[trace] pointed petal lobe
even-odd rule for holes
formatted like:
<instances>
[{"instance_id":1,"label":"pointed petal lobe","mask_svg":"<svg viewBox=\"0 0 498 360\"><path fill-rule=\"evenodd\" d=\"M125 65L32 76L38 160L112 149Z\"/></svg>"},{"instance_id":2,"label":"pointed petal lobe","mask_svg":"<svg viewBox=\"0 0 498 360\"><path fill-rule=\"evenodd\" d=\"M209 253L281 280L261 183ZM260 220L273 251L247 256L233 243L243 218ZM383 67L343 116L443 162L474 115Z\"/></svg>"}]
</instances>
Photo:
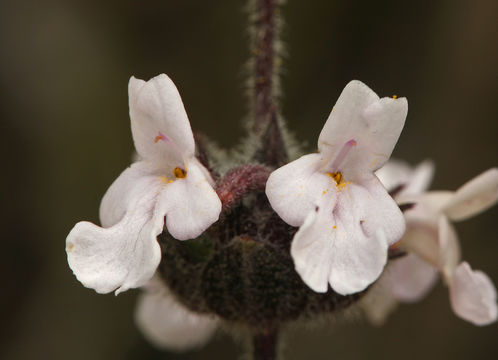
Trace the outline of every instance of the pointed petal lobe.
<instances>
[{"instance_id":1,"label":"pointed petal lobe","mask_svg":"<svg viewBox=\"0 0 498 360\"><path fill-rule=\"evenodd\" d=\"M460 221L476 215L494 205L498 200L498 168L492 168L483 173L470 181L457 190L453 197L446 205L444 210L448 217L454 221Z\"/></svg>"},{"instance_id":2,"label":"pointed petal lobe","mask_svg":"<svg viewBox=\"0 0 498 360\"><path fill-rule=\"evenodd\" d=\"M460 317L467 321L480 326L491 324L497 320L497 296L496 289L487 275L478 270L472 270L468 263L462 262L456 269L452 283L450 285L450 301L454 312Z\"/></svg>"}]
</instances>

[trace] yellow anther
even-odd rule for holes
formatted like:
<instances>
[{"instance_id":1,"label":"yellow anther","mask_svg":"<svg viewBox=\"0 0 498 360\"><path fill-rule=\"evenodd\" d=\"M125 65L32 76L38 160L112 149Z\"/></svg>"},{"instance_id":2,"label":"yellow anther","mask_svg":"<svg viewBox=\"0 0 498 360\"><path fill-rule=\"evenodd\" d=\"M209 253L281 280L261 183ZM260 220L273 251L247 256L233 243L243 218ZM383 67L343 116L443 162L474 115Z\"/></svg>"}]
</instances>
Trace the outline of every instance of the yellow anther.
<instances>
[{"instance_id":1,"label":"yellow anther","mask_svg":"<svg viewBox=\"0 0 498 360\"><path fill-rule=\"evenodd\" d=\"M173 171L173 173L176 178L184 178L188 175L187 174L186 170L182 169L178 167L176 167Z\"/></svg>"},{"instance_id":2,"label":"yellow anther","mask_svg":"<svg viewBox=\"0 0 498 360\"><path fill-rule=\"evenodd\" d=\"M328 190L324 190L322 193L322 195L325 195L326 194Z\"/></svg>"},{"instance_id":3,"label":"yellow anther","mask_svg":"<svg viewBox=\"0 0 498 360\"><path fill-rule=\"evenodd\" d=\"M336 172L332 173L328 172L327 175L331 177L336 183L338 186L342 181L343 183L343 176L341 172Z\"/></svg>"},{"instance_id":4,"label":"yellow anther","mask_svg":"<svg viewBox=\"0 0 498 360\"><path fill-rule=\"evenodd\" d=\"M327 172L327 175L333 179L336 183L336 187L341 190L345 188L347 184L348 185L352 183L349 181L346 182L342 173L338 171L339 172L330 173L332 172Z\"/></svg>"},{"instance_id":5,"label":"yellow anther","mask_svg":"<svg viewBox=\"0 0 498 360\"><path fill-rule=\"evenodd\" d=\"M393 99L397 99L399 97L397 95L393 95L392 97Z\"/></svg>"},{"instance_id":6,"label":"yellow anther","mask_svg":"<svg viewBox=\"0 0 498 360\"><path fill-rule=\"evenodd\" d=\"M334 224L333 229L337 229L337 226L335 225Z\"/></svg>"}]
</instances>

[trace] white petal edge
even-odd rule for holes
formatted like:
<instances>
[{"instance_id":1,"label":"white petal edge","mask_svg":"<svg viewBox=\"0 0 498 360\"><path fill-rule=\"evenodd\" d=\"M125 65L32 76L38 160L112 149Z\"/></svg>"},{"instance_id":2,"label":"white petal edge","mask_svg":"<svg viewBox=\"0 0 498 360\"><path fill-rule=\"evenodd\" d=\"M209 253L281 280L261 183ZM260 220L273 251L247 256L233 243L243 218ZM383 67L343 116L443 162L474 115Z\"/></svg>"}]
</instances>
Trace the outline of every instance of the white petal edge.
<instances>
[{"instance_id":1,"label":"white petal edge","mask_svg":"<svg viewBox=\"0 0 498 360\"><path fill-rule=\"evenodd\" d=\"M497 294L496 289L489 277L484 273L478 270L472 270L468 263L462 262L456 269L450 288L450 300L452 308L456 315L467 321L479 326L489 325L497 320L498 313L497 306Z\"/></svg>"},{"instance_id":2,"label":"white petal edge","mask_svg":"<svg viewBox=\"0 0 498 360\"><path fill-rule=\"evenodd\" d=\"M160 349L166 349L178 352L182 352L194 348L200 347L207 343L216 331L219 322L217 318L207 315L195 313L186 308L174 299L167 289L156 276L151 281L139 297L135 314L135 322L147 340L156 347Z\"/></svg>"},{"instance_id":3,"label":"white petal edge","mask_svg":"<svg viewBox=\"0 0 498 360\"><path fill-rule=\"evenodd\" d=\"M444 211L449 218L454 221L459 221L467 219L484 211L494 205L498 200L498 168L493 168L486 171L468 182L456 191L452 199L445 206Z\"/></svg>"},{"instance_id":4,"label":"white petal edge","mask_svg":"<svg viewBox=\"0 0 498 360\"><path fill-rule=\"evenodd\" d=\"M178 179L172 183L167 185L158 197L154 217L159 218L166 216L166 226L170 234L175 238L179 240L185 240L197 237L216 221L218 220L222 205L220 200L217 194L210 184L212 179L206 177L206 173L201 164L197 160L193 159L186 163L187 176L183 179Z\"/></svg>"},{"instance_id":5,"label":"white petal edge","mask_svg":"<svg viewBox=\"0 0 498 360\"><path fill-rule=\"evenodd\" d=\"M66 249L68 262L70 267L77 278L84 286L94 289L97 293L106 293L116 290L116 295L128 289L143 286L153 275L160 261L161 256L160 247L156 240L157 235L162 232L163 222L155 220L152 215L156 197L162 186L160 180L155 177L146 176L138 180L127 195L126 212L119 222L108 228L102 228L88 222L79 222L69 233L66 240Z\"/></svg>"}]
</instances>

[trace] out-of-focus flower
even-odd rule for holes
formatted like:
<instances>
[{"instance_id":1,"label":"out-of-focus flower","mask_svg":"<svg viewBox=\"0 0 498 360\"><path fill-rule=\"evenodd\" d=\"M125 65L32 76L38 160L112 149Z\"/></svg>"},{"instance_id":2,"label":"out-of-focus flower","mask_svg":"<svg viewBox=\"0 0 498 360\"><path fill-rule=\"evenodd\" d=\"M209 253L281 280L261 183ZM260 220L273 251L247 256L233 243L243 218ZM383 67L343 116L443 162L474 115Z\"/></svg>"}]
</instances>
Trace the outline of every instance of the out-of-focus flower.
<instances>
[{"instance_id":1,"label":"out-of-focus flower","mask_svg":"<svg viewBox=\"0 0 498 360\"><path fill-rule=\"evenodd\" d=\"M407 112L407 102L405 98L379 98L372 90L359 81L352 81L345 87L322 130L318 140L319 153L308 154L274 171L267 180L266 193L273 208L284 221L291 225L301 227L292 240L291 252L296 270L306 284L316 292L326 292L329 284L335 292L344 295L355 293L363 290L379 277L386 262L388 246L399 240L405 229L403 216L396 203L388 194L373 172L381 167L389 158L402 130Z\"/></svg>"},{"instance_id":2,"label":"out-of-focus flower","mask_svg":"<svg viewBox=\"0 0 498 360\"><path fill-rule=\"evenodd\" d=\"M138 300L135 316L136 323L139 328L147 339L158 348L166 349L176 351L183 351L202 346L212 337L218 327L219 320L215 316L195 313L189 310L176 301L159 278L155 275L144 288Z\"/></svg>"},{"instance_id":3,"label":"out-of-focus flower","mask_svg":"<svg viewBox=\"0 0 498 360\"><path fill-rule=\"evenodd\" d=\"M161 259L160 247L156 239L166 225L169 233L177 239L184 240L197 237L218 219L221 208L221 202L212 187L213 181L208 171L195 157L195 143L186 112L179 94L171 79L162 74L147 82L131 77L129 84L129 100L132 135L140 161L133 164L119 176L104 195L100 209L101 228L89 222L80 222L71 230L65 242L69 265L80 282L102 294L116 290L116 294L131 288L143 286L153 275Z\"/></svg>"},{"instance_id":4,"label":"out-of-focus flower","mask_svg":"<svg viewBox=\"0 0 498 360\"><path fill-rule=\"evenodd\" d=\"M477 325L485 325L497 320L496 290L488 276L477 270L473 271L466 262L460 262L460 248L456 232L450 221L464 220L485 210L498 201L498 168L490 169L467 183L455 192L444 191L425 192L432 177L432 167L427 163L423 163L413 170L401 163L389 163L385 169L380 169L377 173L382 182L391 190L398 188L396 199L399 204L415 204L412 208L405 212L407 230L399 246L408 252L407 256L394 260L376 286L386 293L383 298L392 297L393 301L414 302L423 298L435 283L439 271L449 288L451 306L458 316ZM367 312L381 323L387 315L390 309L382 305L381 309L366 307Z\"/></svg>"}]
</instances>

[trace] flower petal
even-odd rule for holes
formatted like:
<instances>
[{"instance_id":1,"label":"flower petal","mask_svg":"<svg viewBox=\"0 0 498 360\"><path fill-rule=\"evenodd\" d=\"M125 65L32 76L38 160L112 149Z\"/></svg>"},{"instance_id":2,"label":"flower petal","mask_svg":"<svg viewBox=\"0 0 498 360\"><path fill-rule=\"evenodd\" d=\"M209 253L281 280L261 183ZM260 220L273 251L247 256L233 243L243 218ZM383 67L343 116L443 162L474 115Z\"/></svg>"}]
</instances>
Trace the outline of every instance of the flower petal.
<instances>
[{"instance_id":1,"label":"flower petal","mask_svg":"<svg viewBox=\"0 0 498 360\"><path fill-rule=\"evenodd\" d=\"M495 204L498 200L498 168L492 168L481 174L468 182L456 191L452 199L445 206L444 211L451 220L456 221L464 220L477 214L484 211Z\"/></svg>"},{"instance_id":2,"label":"flower petal","mask_svg":"<svg viewBox=\"0 0 498 360\"><path fill-rule=\"evenodd\" d=\"M164 73L146 82L132 77L129 82L129 103L132 132L137 152L144 159L174 167L183 164L183 158L194 156L195 144L191 128L181 98L175 85Z\"/></svg>"},{"instance_id":3,"label":"flower petal","mask_svg":"<svg viewBox=\"0 0 498 360\"><path fill-rule=\"evenodd\" d=\"M389 315L397 308L398 302L391 293L390 282L384 280L385 278L385 271L383 274L360 300L360 306L364 314L373 326L380 326L384 325Z\"/></svg>"},{"instance_id":4,"label":"flower petal","mask_svg":"<svg viewBox=\"0 0 498 360\"><path fill-rule=\"evenodd\" d=\"M150 282L139 297L135 316L135 320L138 327L149 341L158 348L173 350L179 352L204 345L213 335L218 325L218 320L214 317L195 313L190 311L175 300L158 278L152 278Z\"/></svg>"},{"instance_id":5,"label":"flower petal","mask_svg":"<svg viewBox=\"0 0 498 360\"><path fill-rule=\"evenodd\" d=\"M433 162L429 160L425 160L416 166L411 173L407 183L405 187L400 194L411 195L415 195L420 194L427 190L429 187L434 175L435 167Z\"/></svg>"},{"instance_id":6,"label":"flower petal","mask_svg":"<svg viewBox=\"0 0 498 360\"><path fill-rule=\"evenodd\" d=\"M334 246L334 235L330 231L335 225L331 216L327 217L323 215L323 209L321 217L319 214L320 208L315 211L310 212L305 221L293 238L291 248L291 252L296 270L303 280L310 288L316 292L323 293L327 292L328 286L328 278L333 265L332 258L332 254Z\"/></svg>"},{"instance_id":7,"label":"flower petal","mask_svg":"<svg viewBox=\"0 0 498 360\"><path fill-rule=\"evenodd\" d=\"M152 177L140 178L127 196L126 212L119 222L108 228L102 228L88 222L81 222L75 225L67 237L66 242L66 248L69 265L78 279L84 286L95 289L98 293L106 293L116 290L116 294L134 288L144 285L154 273L160 261L161 255L160 248L155 237L162 231L163 223L152 218L153 207L158 193L162 187L159 179ZM133 172L133 166L128 172Z\"/></svg>"},{"instance_id":8,"label":"flower petal","mask_svg":"<svg viewBox=\"0 0 498 360\"><path fill-rule=\"evenodd\" d=\"M187 176L182 179L178 179L172 183L167 185L158 197L156 207L154 212L156 217L161 217L166 216L166 226L170 234L175 238L179 240L184 240L194 238L198 236L214 223L218 220L221 209L221 202L216 193L210 184L212 180L206 177L206 173L202 166L197 160L193 159L186 163Z\"/></svg>"},{"instance_id":9,"label":"flower petal","mask_svg":"<svg viewBox=\"0 0 498 360\"><path fill-rule=\"evenodd\" d=\"M393 190L399 186L408 183L412 170L411 166L407 162L400 160L395 159L391 159L375 172L375 174L379 179L385 188L389 191Z\"/></svg>"},{"instance_id":10,"label":"flower petal","mask_svg":"<svg viewBox=\"0 0 498 360\"><path fill-rule=\"evenodd\" d=\"M284 166L279 168L270 174L266 184L266 194L272 207L284 221L293 226L298 226L302 225L308 214L314 210L319 199L324 196L334 196L335 192L335 182L328 176L318 171L323 165L320 154L308 154ZM329 198L330 201L334 201L334 199Z\"/></svg>"},{"instance_id":11,"label":"flower petal","mask_svg":"<svg viewBox=\"0 0 498 360\"><path fill-rule=\"evenodd\" d=\"M354 176L361 176L365 170L375 171L384 165L389 158L398 139L405 122L408 107L406 98L380 98L364 84L355 80L347 84L340 96L320 134L318 142L318 147L325 158L333 159L338 155L345 144L352 140L356 141L355 145L344 159L340 168L332 171L343 171L348 172Z\"/></svg>"},{"instance_id":12,"label":"flower petal","mask_svg":"<svg viewBox=\"0 0 498 360\"><path fill-rule=\"evenodd\" d=\"M370 185L368 189L357 185L351 184L341 190L337 197L337 204L325 197L321 200L317 209L309 214L304 223L294 237L291 247L291 254L294 260L296 270L306 284L316 292L327 292L327 280L336 292L343 295L355 293L363 290L379 277L386 262L388 244L397 241L402 236L404 229L404 221L400 211L381 185L377 182L377 186ZM383 196L390 200L393 204L383 200ZM384 192L381 197L379 189ZM378 182L376 178L371 178Z\"/></svg>"},{"instance_id":13,"label":"flower petal","mask_svg":"<svg viewBox=\"0 0 498 360\"><path fill-rule=\"evenodd\" d=\"M356 184L347 185L342 192L341 200L344 198L350 200L350 204L343 205L345 216L347 216L348 206L350 206L351 211L357 211L361 214L362 226L362 230L366 232L367 236L373 236L379 228L382 228L389 246L401 239L406 229L404 217L397 204L389 195L378 179L375 176L371 175L356 186Z\"/></svg>"},{"instance_id":14,"label":"flower petal","mask_svg":"<svg viewBox=\"0 0 498 360\"><path fill-rule=\"evenodd\" d=\"M427 190L432 180L434 173L434 165L432 161L426 160L422 162L412 169L406 162L398 160L391 159L381 168L374 172L381 182L388 191L392 191L399 186L403 186L403 187L396 196L411 195L417 195Z\"/></svg>"},{"instance_id":15,"label":"flower petal","mask_svg":"<svg viewBox=\"0 0 498 360\"><path fill-rule=\"evenodd\" d=\"M414 221L406 217L406 223L407 229L401 241L401 245L410 252L415 254L434 267L439 268L439 247L437 222L431 221Z\"/></svg>"},{"instance_id":16,"label":"flower petal","mask_svg":"<svg viewBox=\"0 0 498 360\"><path fill-rule=\"evenodd\" d=\"M463 262L456 268L452 283L450 283L450 301L454 312L460 317L476 325L487 325L497 321L497 295L496 290L492 282L487 275L478 270L472 270L467 262Z\"/></svg>"},{"instance_id":17,"label":"flower petal","mask_svg":"<svg viewBox=\"0 0 498 360\"><path fill-rule=\"evenodd\" d=\"M157 180L163 173L157 168L147 162L140 161L133 164L122 172L118 178L113 182L103 197L100 206L99 214L102 226L106 228L114 225L122 219L130 202L136 201L133 198L133 188L140 182L144 182L148 184L149 181L159 184Z\"/></svg>"},{"instance_id":18,"label":"flower petal","mask_svg":"<svg viewBox=\"0 0 498 360\"><path fill-rule=\"evenodd\" d=\"M445 277L449 283L460 260L460 247L457 234L453 226L444 215L441 215L438 222L439 234L439 269Z\"/></svg>"},{"instance_id":19,"label":"flower petal","mask_svg":"<svg viewBox=\"0 0 498 360\"><path fill-rule=\"evenodd\" d=\"M390 283L393 296L400 301L410 303L420 301L433 288L438 278L438 274L437 270L415 254L409 254L399 259L393 260L391 265L386 269L385 273Z\"/></svg>"},{"instance_id":20,"label":"flower petal","mask_svg":"<svg viewBox=\"0 0 498 360\"><path fill-rule=\"evenodd\" d=\"M346 295L358 292L364 290L380 276L386 263L387 253L386 239L382 229L379 229L375 235L369 238L362 236L358 233L354 239L348 239L355 244L348 246L343 246L344 242L340 245L338 241L338 251L334 255L334 270L330 274L329 281L333 289L339 294ZM343 237L338 239L343 240L347 240Z\"/></svg>"}]
</instances>

